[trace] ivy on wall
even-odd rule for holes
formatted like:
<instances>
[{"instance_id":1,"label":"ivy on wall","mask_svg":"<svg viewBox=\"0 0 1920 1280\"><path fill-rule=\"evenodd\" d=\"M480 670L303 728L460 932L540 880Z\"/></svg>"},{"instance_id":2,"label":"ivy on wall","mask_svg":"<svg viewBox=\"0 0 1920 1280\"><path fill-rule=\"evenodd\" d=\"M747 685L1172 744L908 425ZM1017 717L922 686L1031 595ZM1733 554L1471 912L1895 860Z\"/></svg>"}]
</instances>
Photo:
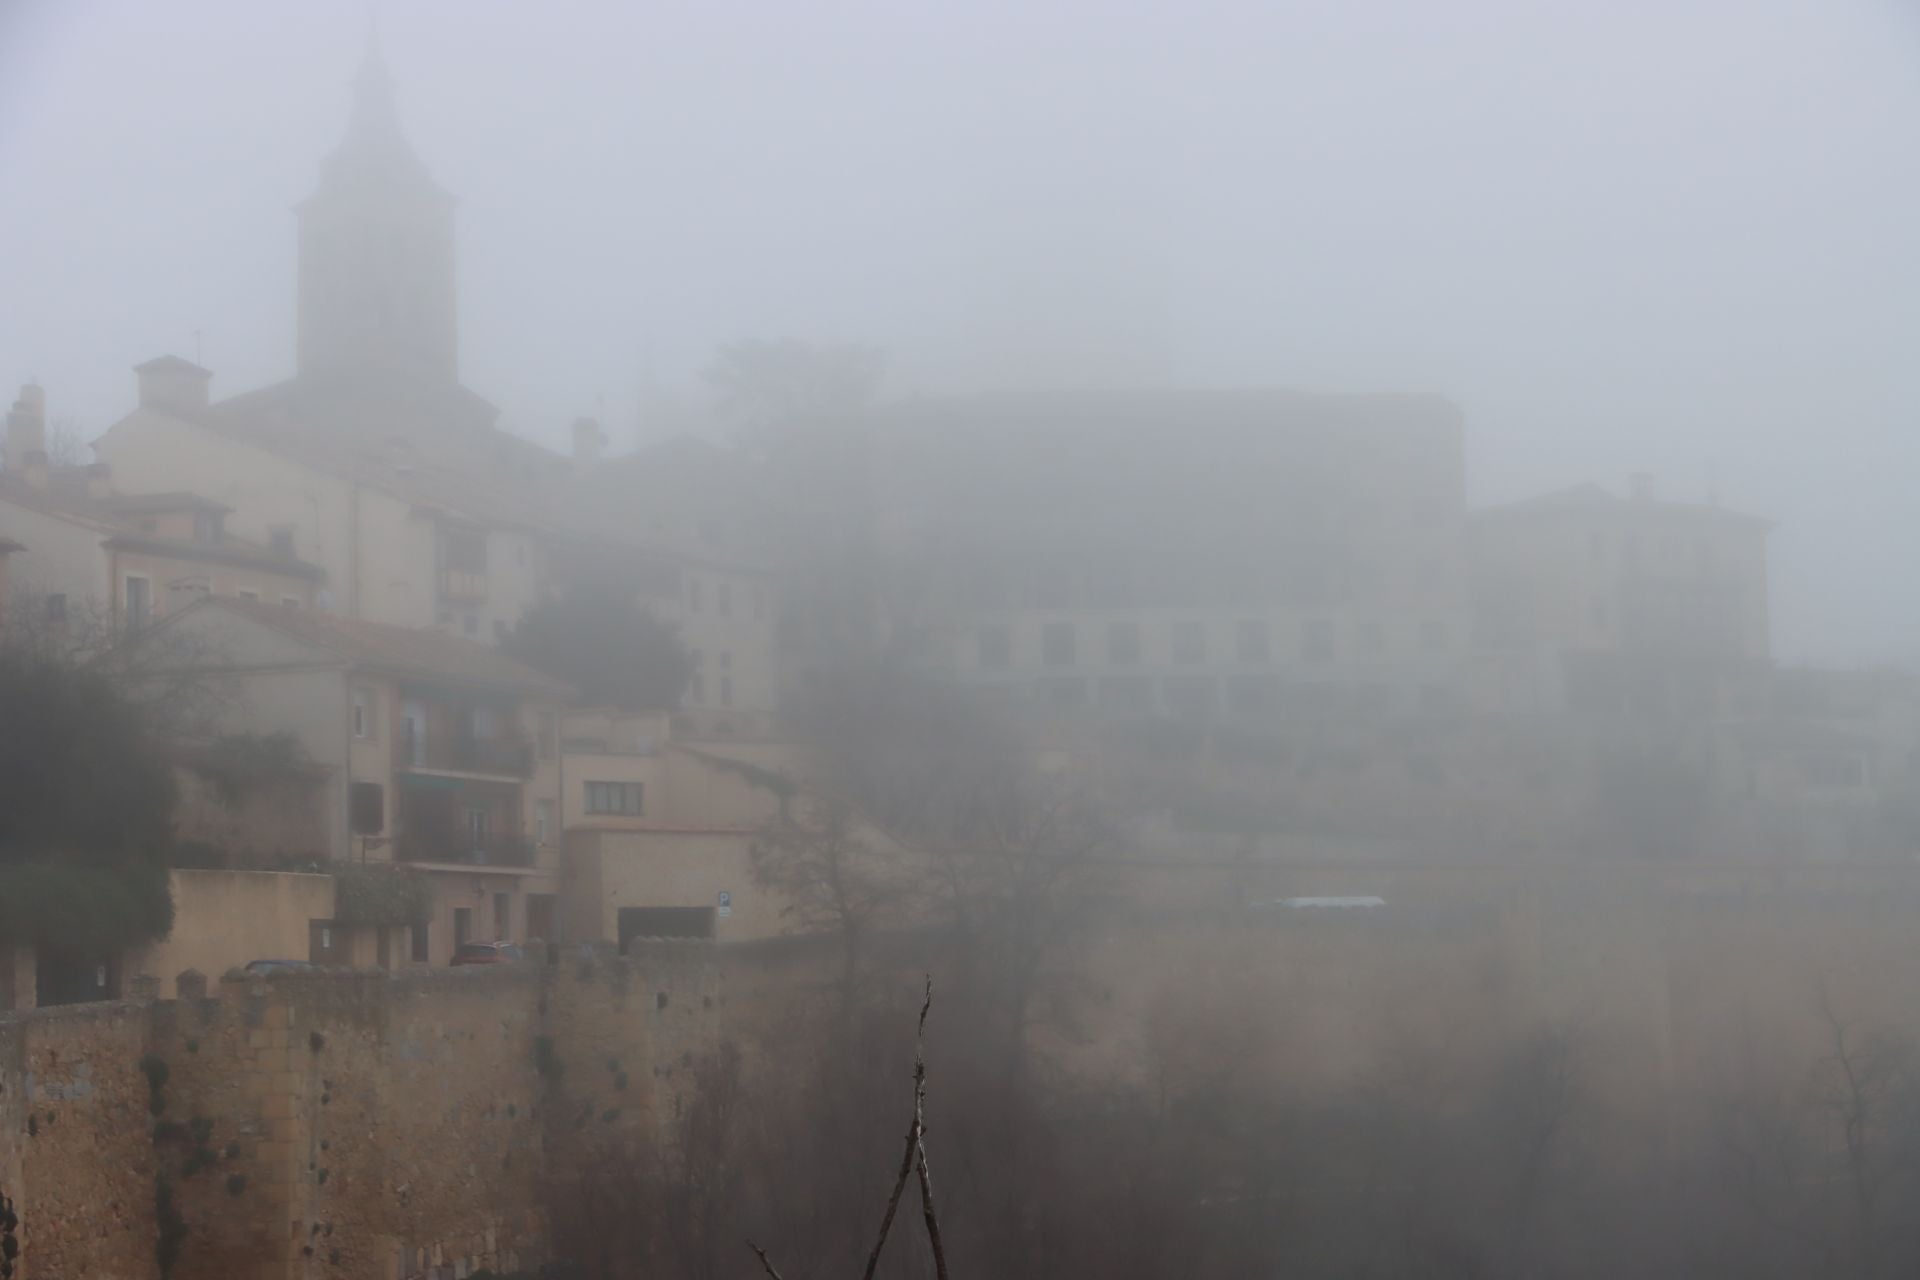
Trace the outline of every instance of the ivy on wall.
<instances>
[{"instance_id":1,"label":"ivy on wall","mask_svg":"<svg viewBox=\"0 0 1920 1280\"><path fill-rule=\"evenodd\" d=\"M368 865L344 866L334 872L336 894L335 917L341 924L361 925L413 926L422 923L430 917L432 905L432 888L425 877L404 868Z\"/></svg>"}]
</instances>

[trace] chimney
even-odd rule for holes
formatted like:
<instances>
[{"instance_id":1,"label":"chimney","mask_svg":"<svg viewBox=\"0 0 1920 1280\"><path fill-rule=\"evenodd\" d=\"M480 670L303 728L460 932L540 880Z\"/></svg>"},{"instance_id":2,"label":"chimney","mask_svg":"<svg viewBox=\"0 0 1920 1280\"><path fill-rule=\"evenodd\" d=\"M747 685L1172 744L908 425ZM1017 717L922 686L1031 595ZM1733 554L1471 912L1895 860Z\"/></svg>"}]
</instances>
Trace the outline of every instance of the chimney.
<instances>
[{"instance_id":1,"label":"chimney","mask_svg":"<svg viewBox=\"0 0 1920 1280\"><path fill-rule=\"evenodd\" d=\"M7 469L20 473L35 488L44 488L48 482L48 459L46 448L45 402L43 389L36 384L28 383L23 386L6 419L5 455Z\"/></svg>"},{"instance_id":2,"label":"chimney","mask_svg":"<svg viewBox=\"0 0 1920 1280\"><path fill-rule=\"evenodd\" d=\"M105 462L95 462L85 466L84 470L86 489L89 498L96 501L104 500L112 495L111 466Z\"/></svg>"},{"instance_id":3,"label":"chimney","mask_svg":"<svg viewBox=\"0 0 1920 1280\"><path fill-rule=\"evenodd\" d=\"M138 382L138 403L143 408L192 411L203 410L209 405L209 385L212 372L179 357L167 354L134 367Z\"/></svg>"},{"instance_id":4,"label":"chimney","mask_svg":"<svg viewBox=\"0 0 1920 1280\"><path fill-rule=\"evenodd\" d=\"M1654 476L1649 472L1641 471L1632 473L1629 479L1629 491L1633 501L1643 503L1652 502L1654 495Z\"/></svg>"},{"instance_id":5,"label":"chimney","mask_svg":"<svg viewBox=\"0 0 1920 1280\"><path fill-rule=\"evenodd\" d=\"M572 428L572 452L575 463L583 467L593 465L599 461L608 442L608 437L597 420L589 417L575 419Z\"/></svg>"}]
</instances>

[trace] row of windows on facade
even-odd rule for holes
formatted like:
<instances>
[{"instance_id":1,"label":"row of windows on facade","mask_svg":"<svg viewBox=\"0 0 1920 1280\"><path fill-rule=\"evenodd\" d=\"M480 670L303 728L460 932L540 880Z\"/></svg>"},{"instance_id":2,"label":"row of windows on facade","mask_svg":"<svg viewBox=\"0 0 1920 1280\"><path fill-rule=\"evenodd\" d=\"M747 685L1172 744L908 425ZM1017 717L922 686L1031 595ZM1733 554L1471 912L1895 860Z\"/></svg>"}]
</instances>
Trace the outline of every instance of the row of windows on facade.
<instances>
[{"instance_id":1,"label":"row of windows on facade","mask_svg":"<svg viewBox=\"0 0 1920 1280\"><path fill-rule=\"evenodd\" d=\"M1324 682L1286 683L1275 677L1253 673L1238 673L1219 678L1208 675L1129 676L1089 677L1057 675L1043 676L1031 684L993 686L1006 700L1019 701L1031 697L1039 706L1057 710L1097 710L1110 715L1143 716L1164 713L1184 717L1230 716L1256 718L1282 713L1293 715L1377 715L1412 711L1437 712L1449 709L1455 695L1443 685L1400 686L1382 683Z\"/></svg>"},{"instance_id":2,"label":"row of windows on facade","mask_svg":"<svg viewBox=\"0 0 1920 1280\"><path fill-rule=\"evenodd\" d=\"M588 815L644 817L644 784L636 781L585 780L581 784L584 809ZM386 830L385 788L379 782L355 781L350 784L349 804L351 829L357 835L378 835ZM548 845L554 833L552 800L541 798L534 802L533 838L541 846ZM467 828L476 849L484 849L491 822L488 811L473 807L467 814Z\"/></svg>"},{"instance_id":3,"label":"row of windows on facade","mask_svg":"<svg viewBox=\"0 0 1920 1280\"><path fill-rule=\"evenodd\" d=\"M1357 599L1396 589L1430 590L1447 582L1452 572L1448 559L1430 556L1410 563L1397 575L1361 558L1315 560L1285 572L1208 574L1184 568L1153 576L1136 570L1123 574L1074 576L1066 573L1044 573L1020 583L1005 576L983 573L963 574L955 592L962 605L976 609L1032 608L1046 610L1203 606L1215 600L1293 605Z\"/></svg>"},{"instance_id":4,"label":"row of windows on facade","mask_svg":"<svg viewBox=\"0 0 1920 1280\"><path fill-rule=\"evenodd\" d=\"M1147 661L1147 629L1139 620L1109 620L1105 625L1103 660L1109 666L1131 666ZM1273 625L1265 619L1242 619L1234 627L1233 659L1246 664L1265 664L1277 659ZM1076 666L1080 661L1080 623L1064 620L1044 623L1040 630L1040 662L1047 666ZM1197 621L1173 622L1168 629L1168 649L1173 663L1202 664L1210 662L1208 626ZM1332 619L1303 620L1300 630L1299 657L1308 662L1336 662L1341 656L1339 629ZM990 623L977 629L978 665L985 669L1005 669L1014 665L1014 637L1010 626ZM1363 621L1355 625L1351 651L1370 656L1386 653L1387 630L1380 621ZM1450 639L1445 621L1430 619L1419 624L1420 647L1433 654L1446 651Z\"/></svg>"},{"instance_id":5,"label":"row of windows on facade","mask_svg":"<svg viewBox=\"0 0 1920 1280\"><path fill-rule=\"evenodd\" d=\"M425 702L403 697L400 704L400 733L405 764L424 765L427 758L427 711ZM351 696L351 729L354 739L375 740L379 739L380 695L377 688L357 685ZM461 732L475 739L489 740L506 736L510 717L497 708L483 704L465 707ZM535 717L534 752L536 759L552 759L556 738L556 718L552 711L541 711Z\"/></svg>"}]
</instances>

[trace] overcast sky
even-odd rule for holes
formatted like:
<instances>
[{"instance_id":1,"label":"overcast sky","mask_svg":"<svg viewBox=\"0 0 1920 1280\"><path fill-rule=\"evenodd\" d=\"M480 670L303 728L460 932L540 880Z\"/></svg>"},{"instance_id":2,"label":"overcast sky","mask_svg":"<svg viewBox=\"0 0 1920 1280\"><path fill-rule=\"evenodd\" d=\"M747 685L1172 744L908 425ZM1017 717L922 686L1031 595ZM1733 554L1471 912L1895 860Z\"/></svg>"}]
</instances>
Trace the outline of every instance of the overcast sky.
<instances>
[{"instance_id":1,"label":"overcast sky","mask_svg":"<svg viewBox=\"0 0 1920 1280\"><path fill-rule=\"evenodd\" d=\"M1015 384L1158 383L1442 391L1467 412L1471 495L1481 502L1646 468L1670 497L1719 498L1775 518L1776 636L1784 659L1920 658L1920 6L1909 0L1270 0L1260 3L1007 0L618 3L382 3L378 21L408 135L459 202L463 375L518 431L559 446L574 414L598 411L630 443L647 382L693 394L713 347L741 335L866 341L891 351L894 392ZM98 431L131 406L133 363L164 351L201 357L225 395L286 376L293 360L293 215L343 128L367 7L243 0L0 0L0 380L43 382L54 414Z\"/></svg>"}]
</instances>

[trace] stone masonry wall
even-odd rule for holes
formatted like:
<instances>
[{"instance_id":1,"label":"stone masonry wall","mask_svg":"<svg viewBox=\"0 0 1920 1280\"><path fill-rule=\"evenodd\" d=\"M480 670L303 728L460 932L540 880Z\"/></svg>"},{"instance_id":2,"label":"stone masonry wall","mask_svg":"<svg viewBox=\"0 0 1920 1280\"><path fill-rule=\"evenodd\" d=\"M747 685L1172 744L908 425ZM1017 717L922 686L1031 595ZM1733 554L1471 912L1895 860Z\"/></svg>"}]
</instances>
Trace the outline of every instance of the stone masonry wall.
<instances>
[{"instance_id":1,"label":"stone masonry wall","mask_svg":"<svg viewBox=\"0 0 1920 1280\"><path fill-rule=\"evenodd\" d=\"M0 1191L12 1199L20 1220L21 1280L87 1276L88 1280L142 1280L155 1274L154 1163L148 1135L149 1087L141 1069L149 1022L148 1007L134 1003L107 1003L0 1016Z\"/></svg>"},{"instance_id":2,"label":"stone masonry wall","mask_svg":"<svg viewBox=\"0 0 1920 1280\"><path fill-rule=\"evenodd\" d=\"M180 998L43 1010L0 1018L0 1189L15 1200L23 1221L19 1280L412 1280L459 1280L479 1270L532 1271L546 1252L543 1176L577 1142L606 1131L646 1131L662 1081L709 1040L720 1007L710 950L689 946L626 959L597 950L567 951L555 964L233 977L212 986L193 972L179 977ZM673 1060L656 1068L656 1041Z\"/></svg>"}]
</instances>

